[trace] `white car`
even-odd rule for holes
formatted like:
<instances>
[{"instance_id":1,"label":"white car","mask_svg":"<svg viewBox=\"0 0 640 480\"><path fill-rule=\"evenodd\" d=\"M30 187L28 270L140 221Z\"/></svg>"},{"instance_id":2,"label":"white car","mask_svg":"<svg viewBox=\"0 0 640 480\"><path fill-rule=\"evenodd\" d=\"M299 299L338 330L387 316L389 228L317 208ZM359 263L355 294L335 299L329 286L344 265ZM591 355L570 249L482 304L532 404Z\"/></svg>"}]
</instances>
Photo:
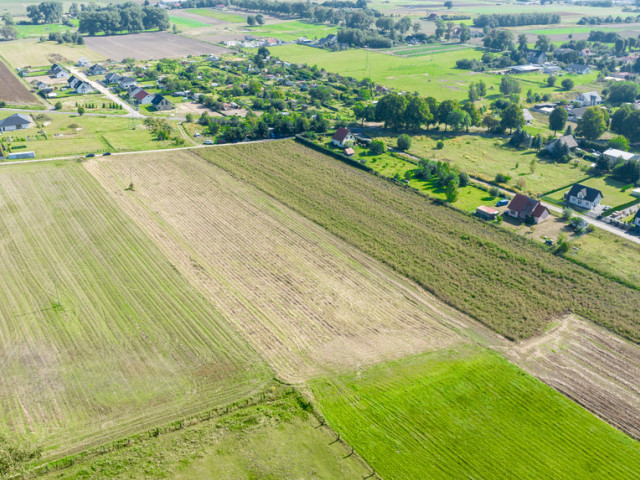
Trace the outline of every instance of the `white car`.
<instances>
[{"instance_id":1,"label":"white car","mask_svg":"<svg viewBox=\"0 0 640 480\"><path fill-rule=\"evenodd\" d=\"M205 140L204 143L203 141L204 145L213 145L213 141L208 139L209 140Z\"/></svg>"}]
</instances>

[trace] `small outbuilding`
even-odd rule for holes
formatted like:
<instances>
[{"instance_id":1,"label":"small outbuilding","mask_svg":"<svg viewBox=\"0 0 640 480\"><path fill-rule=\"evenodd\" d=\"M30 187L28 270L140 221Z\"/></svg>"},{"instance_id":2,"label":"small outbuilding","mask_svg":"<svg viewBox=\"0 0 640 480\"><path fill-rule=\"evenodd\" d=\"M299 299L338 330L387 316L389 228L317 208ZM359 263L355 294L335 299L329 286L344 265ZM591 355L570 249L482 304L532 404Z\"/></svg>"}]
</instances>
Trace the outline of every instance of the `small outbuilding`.
<instances>
[{"instance_id":1,"label":"small outbuilding","mask_svg":"<svg viewBox=\"0 0 640 480\"><path fill-rule=\"evenodd\" d=\"M475 212L477 216L486 220L495 220L500 212L496 209L486 206L482 205L477 207Z\"/></svg>"}]
</instances>

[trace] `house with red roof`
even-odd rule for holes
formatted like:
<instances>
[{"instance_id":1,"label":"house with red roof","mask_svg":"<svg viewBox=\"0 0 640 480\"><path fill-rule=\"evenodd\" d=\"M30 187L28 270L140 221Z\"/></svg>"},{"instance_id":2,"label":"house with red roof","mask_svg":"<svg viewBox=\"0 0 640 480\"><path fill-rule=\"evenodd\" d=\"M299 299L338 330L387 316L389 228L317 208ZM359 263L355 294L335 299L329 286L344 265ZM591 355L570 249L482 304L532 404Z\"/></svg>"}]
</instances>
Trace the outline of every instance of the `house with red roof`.
<instances>
[{"instance_id":1,"label":"house with red roof","mask_svg":"<svg viewBox=\"0 0 640 480\"><path fill-rule=\"evenodd\" d=\"M343 127L339 127L331 139L331 144L332 144L341 148L345 148L346 146L350 146L355 140L355 138L348 128Z\"/></svg>"},{"instance_id":2,"label":"house with red roof","mask_svg":"<svg viewBox=\"0 0 640 480\"><path fill-rule=\"evenodd\" d=\"M540 201L521 194L516 194L507 206L505 213L510 216L525 221L532 221L536 224L540 223L545 220L549 215L549 210Z\"/></svg>"},{"instance_id":3,"label":"house with red roof","mask_svg":"<svg viewBox=\"0 0 640 480\"><path fill-rule=\"evenodd\" d=\"M141 88L137 88L132 91L130 95L133 100L138 104L142 105L147 104L151 104L155 96Z\"/></svg>"}]
</instances>

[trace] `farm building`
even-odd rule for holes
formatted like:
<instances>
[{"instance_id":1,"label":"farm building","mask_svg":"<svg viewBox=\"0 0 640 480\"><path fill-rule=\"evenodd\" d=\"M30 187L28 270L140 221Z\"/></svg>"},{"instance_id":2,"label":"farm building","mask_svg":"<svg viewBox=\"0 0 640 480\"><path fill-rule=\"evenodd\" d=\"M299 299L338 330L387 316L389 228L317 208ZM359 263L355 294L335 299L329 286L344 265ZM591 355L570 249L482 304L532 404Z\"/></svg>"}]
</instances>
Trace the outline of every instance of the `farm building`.
<instances>
[{"instance_id":1,"label":"farm building","mask_svg":"<svg viewBox=\"0 0 640 480\"><path fill-rule=\"evenodd\" d=\"M174 108L174 104L161 95L155 95L155 96L151 102L151 104L155 109L156 110L160 111L173 109Z\"/></svg>"},{"instance_id":2,"label":"farm building","mask_svg":"<svg viewBox=\"0 0 640 480\"><path fill-rule=\"evenodd\" d=\"M4 132L17 130L29 128L31 126L32 122L31 118L27 115L20 113L16 113L0 121L0 132Z\"/></svg>"},{"instance_id":3,"label":"farm building","mask_svg":"<svg viewBox=\"0 0 640 480\"><path fill-rule=\"evenodd\" d=\"M24 151L23 152L19 152L9 153L6 158L12 160L16 159L20 159L35 158L35 152L31 151Z\"/></svg>"},{"instance_id":4,"label":"farm building","mask_svg":"<svg viewBox=\"0 0 640 480\"><path fill-rule=\"evenodd\" d=\"M524 120L527 125L531 125L534 119L534 118L527 108L522 110Z\"/></svg>"},{"instance_id":5,"label":"farm building","mask_svg":"<svg viewBox=\"0 0 640 480\"><path fill-rule=\"evenodd\" d=\"M543 72L546 74L553 74L558 73L562 71L562 69L560 66L553 64L548 64L548 63L544 65Z\"/></svg>"},{"instance_id":6,"label":"farm building","mask_svg":"<svg viewBox=\"0 0 640 480\"><path fill-rule=\"evenodd\" d=\"M355 138L349 129L343 127L339 127L334 135L332 136L331 141L332 144L341 148L345 148L349 142L354 142Z\"/></svg>"},{"instance_id":7,"label":"farm building","mask_svg":"<svg viewBox=\"0 0 640 480\"><path fill-rule=\"evenodd\" d=\"M572 187L564 196L565 200L572 205L578 206L582 208L592 209L598 206L603 197L602 192L594 188L589 187L576 183Z\"/></svg>"},{"instance_id":8,"label":"farm building","mask_svg":"<svg viewBox=\"0 0 640 480\"><path fill-rule=\"evenodd\" d=\"M628 152L616 149L609 148L601 154L611 162L616 162L632 160L637 160L639 159L638 155Z\"/></svg>"},{"instance_id":9,"label":"farm building","mask_svg":"<svg viewBox=\"0 0 640 480\"><path fill-rule=\"evenodd\" d=\"M509 68L512 73L529 73L538 71L542 68L541 67L537 65L527 64L529 65L519 65L513 66Z\"/></svg>"},{"instance_id":10,"label":"farm building","mask_svg":"<svg viewBox=\"0 0 640 480\"><path fill-rule=\"evenodd\" d=\"M475 212L477 216L486 220L495 220L499 214L499 210L489 207L482 205L477 207L476 212Z\"/></svg>"},{"instance_id":11,"label":"farm building","mask_svg":"<svg viewBox=\"0 0 640 480\"><path fill-rule=\"evenodd\" d=\"M602 98L598 92L594 91L589 92L581 93L577 98L572 101L579 104L582 106L593 106L598 105L602 103Z\"/></svg>"},{"instance_id":12,"label":"farm building","mask_svg":"<svg viewBox=\"0 0 640 480\"><path fill-rule=\"evenodd\" d=\"M549 215L549 211L539 200L531 198L521 194L516 194L508 205L505 213L510 216L522 220L527 220L531 219L534 223L538 224L545 220Z\"/></svg>"}]
</instances>

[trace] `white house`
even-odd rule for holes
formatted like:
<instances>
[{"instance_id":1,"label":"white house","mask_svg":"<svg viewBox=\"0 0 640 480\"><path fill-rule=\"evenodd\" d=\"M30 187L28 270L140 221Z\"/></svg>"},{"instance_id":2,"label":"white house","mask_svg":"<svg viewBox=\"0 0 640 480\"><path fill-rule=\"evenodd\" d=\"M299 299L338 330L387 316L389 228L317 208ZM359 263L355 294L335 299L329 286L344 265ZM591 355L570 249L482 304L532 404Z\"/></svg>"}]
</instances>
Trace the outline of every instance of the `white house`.
<instances>
[{"instance_id":1,"label":"white house","mask_svg":"<svg viewBox=\"0 0 640 480\"><path fill-rule=\"evenodd\" d=\"M69 77L69 72L64 69L60 65L54 64L51 68L49 72L50 75L56 78L65 78Z\"/></svg>"},{"instance_id":2,"label":"white house","mask_svg":"<svg viewBox=\"0 0 640 480\"><path fill-rule=\"evenodd\" d=\"M598 105L602 103L602 98L598 92L594 91L589 91L591 92L581 93L573 102L581 105L582 106L593 106Z\"/></svg>"},{"instance_id":3,"label":"white house","mask_svg":"<svg viewBox=\"0 0 640 480\"><path fill-rule=\"evenodd\" d=\"M80 82L75 88L76 93L80 94L84 94L91 93L94 91L90 84L86 82Z\"/></svg>"},{"instance_id":4,"label":"white house","mask_svg":"<svg viewBox=\"0 0 640 480\"><path fill-rule=\"evenodd\" d=\"M125 89L136 86L137 82L135 78L131 77L122 77L117 82L120 88Z\"/></svg>"},{"instance_id":5,"label":"white house","mask_svg":"<svg viewBox=\"0 0 640 480\"><path fill-rule=\"evenodd\" d=\"M31 126L32 122L31 118L27 115L21 113L17 113L10 116L0 121L0 132L12 131L21 129L25 129Z\"/></svg>"},{"instance_id":6,"label":"white house","mask_svg":"<svg viewBox=\"0 0 640 480\"><path fill-rule=\"evenodd\" d=\"M81 57L80 58L77 62L77 66L80 67L87 67L91 65L91 63L85 56Z\"/></svg>"},{"instance_id":7,"label":"white house","mask_svg":"<svg viewBox=\"0 0 640 480\"><path fill-rule=\"evenodd\" d=\"M331 143L341 148L345 148L349 142L354 143L355 139L350 130L344 127L339 127L336 132L331 139Z\"/></svg>"},{"instance_id":8,"label":"white house","mask_svg":"<svg viewBox=\"0 0 640 480\"><path fill-rule=\"evenodd\" d=\"M628 152L616 149L608 149L601 154L611 162L615 162L631 160L637 160L639 159L638 155Z\"/></svg>"},{"instance_id":9,"label":"white house","mask_svg":"<svg viewBox=\"0 0 640 480\"><path fill-rule=\"evenodd\" d=\"M151 104L154 99L154 95L148 92L141 88L138 88L130 92L130 97L134 99L139 105Z\"/></svg>"},{"instance_id":10,"label":"white house","mask_svg":"<svg viewBox=\"0 0 640 480\"><path fill-rule=\"evenodd\" d=\"M574 184L570 190L565 194L564 198L569 204L590 210L598 206L604 195L599 190L579 184Z\"/></svg>"}]
</instances>

